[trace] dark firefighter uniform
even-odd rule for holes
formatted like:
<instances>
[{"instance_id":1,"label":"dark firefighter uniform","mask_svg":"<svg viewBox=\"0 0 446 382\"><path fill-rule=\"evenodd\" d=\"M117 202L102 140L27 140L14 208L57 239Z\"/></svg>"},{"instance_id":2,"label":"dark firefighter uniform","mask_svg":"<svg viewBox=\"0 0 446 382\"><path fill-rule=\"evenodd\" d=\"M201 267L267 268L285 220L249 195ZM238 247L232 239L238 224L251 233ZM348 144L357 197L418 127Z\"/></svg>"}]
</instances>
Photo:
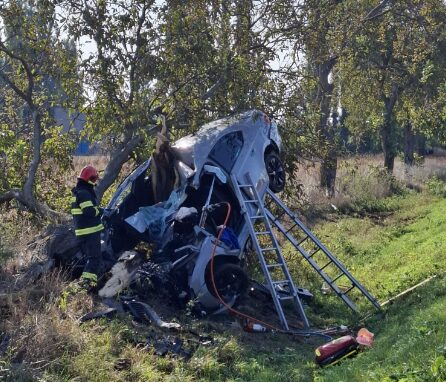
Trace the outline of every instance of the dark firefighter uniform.
<instances>
[{"instance_id":1,"label":"dark firefighter uniform","mask_svg":"<svg viewBox=\"0 0 446 382\"><path fill-rule=\"evenodd\" d=\"M75 234L78 239L83 253L87 261L82 277L83 279L90 280L94 285L97 281L97 275L99 274L101 265L101 253L100 232L105 228L101 222L101 210L97 204L97 197L93 187L98 178L98 172L91 166L85 166L79 175L77 185L72 190L73 195L71 201L71 215L72 213L75 229Z\"/></svg>"}]
</instances>

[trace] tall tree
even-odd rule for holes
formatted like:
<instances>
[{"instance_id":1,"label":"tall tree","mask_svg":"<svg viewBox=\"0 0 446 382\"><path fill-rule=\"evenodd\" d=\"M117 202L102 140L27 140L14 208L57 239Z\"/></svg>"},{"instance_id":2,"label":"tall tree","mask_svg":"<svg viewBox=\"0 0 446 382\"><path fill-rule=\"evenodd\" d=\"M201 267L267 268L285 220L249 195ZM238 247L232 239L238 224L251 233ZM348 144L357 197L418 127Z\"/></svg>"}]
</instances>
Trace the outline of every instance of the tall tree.
<instances>
[{"instance_id":1,"label":"tall tree","mask_svg":"<svg viewBox=\"0 0 446 382\"><path fill-rule=\"evenodd\" d=\"M159 88L178 89L169 100L169 108L174 120L188 122L193 129L209 119L252 108L264 106L264 91L268 86L267 71L267 62L272 59L273 52L264 41L261 29L255 29L263 15L261 8L255 6L251 0L224 1L214 1L210 3L202 0L190 0L186 1L168 0L164 9L162 30L164 31L161 58L162 71L159 84Z\"/></svg>"},{"instance_id":2,"label":"tall tree","mask_svg":"<svg viewBox=\"0 0 446 382\"><path fill-rule=\"evenodd\" d=\"M320 177L320 185L330 197L334 195L338 153L336 125L336 110L338 106L338 100L333 79L335 66L342 49L345 34L343 29L347 24L349 9L342 0L328 0L323 2L317 1L309 1L277 2L273 7L275 21L272 33L286 37L284 50L293 55L293 61L284 68L280 68L277 72L285 74L285 78L290 77L292 71L302 84L295 89L307 94L301 98L304 103L300 105L300 117L307 121L305 129L314 138L311 138L313 155L321 158ZM296 107L293 102L284 107L287 109ZM294 114L292 110L286 114Z\"/></svg>"},{"instance_id":3,"label":"tall tree","mask_svg":"<svg viewBox=\"0 0 446 382\"><path fill-rule=\"evenodd\" d=\"M334 0L317 4L313 2L308 2L304 10L306 20L303 32L305 36L304 49L309 73L316 79L314 91L314 103L318 106L319 120L316 125L316 129L321 139L321 145L322 149L320 153L322 161L320 169L320 186L326 190L326 195L333 198L335 191L335 185L338 150L336 140L336 130L337 120L330 118L334 115L338 105L338 101L334 94L334 88L333 71L338 59L339 53L336 49L340 45L333 40L336 35L340 11L339 11L342 1Z\"/></svg>"},{"instance_id":4,"label":"tall tree","mask_svg":"<svg viewBox=\"0 0 446 382\"><path fill-rule=\"evenodd\" d=\"M53 107L68 101L78 90L76 79L76 60L71 51L67 50L66 42L59 38L54 28L55 9L51 2L43 1L37 3L15 0L0 8L0 16L3 27L0 37L0 81L3 87L2 100L4 106L0 112L1 130L0 148L6 165L4 169L6 176L3 180L0 203L15 199L34 213L56 219L61 216L45 204L37 196L36 186L42 159L57 156L57 151L66 153L54 137L59 136L60 130L53 118ZM72 86L68 89L63 88L67 82ZM53 85L58 84L57 91Z\"/></svg>"},{"instance_id":5,"label":"tall tree","mask_svg":"<svg viewBox=\"0 0 446 382\"><path fill-rule=\"evenodd\" d=\"M384 155L384 166L391 172L394 166L394 161L400 140L402 121L398 121L398 109L404 94L410 94L413 89L419 86L423 71L427 64L436 54L437 41L434 36L439 36L440 31L444 30L445 4L441 1L432 0L428 1L410 1L405 3L393 2L391 7L382 11L379 17L372 17L349 43L345 53L342 57L342 102L350 112L346 123L353 129L367 129L374 128L379 134ZM369 7L374 3L365 1L357 6L359 10Z\"/></svg>"},{"instance_id":6,"label":"tall tree","mask_svg":"<svg viewBox=\"0 0 446 382\"><path fill-rule=\"evenodd\" d=\"M92 141L99 141L110 153L110 158L97 188L99 199L116 179L124 163L128 161L133 152L150 137L156 113L154 109L160 99L153 90L159 58L158 14L160 9L155 0L138 0L134 1L122 0L102 0L95 2L87 0L66 0L61 4L68 17L68 31L80 44L88 38L92 43L92 48L84 47L83 57L81 66L86 86L86 98L89 102L85 107L87 121L84 134Z\"/></svg>"}]
</instances>

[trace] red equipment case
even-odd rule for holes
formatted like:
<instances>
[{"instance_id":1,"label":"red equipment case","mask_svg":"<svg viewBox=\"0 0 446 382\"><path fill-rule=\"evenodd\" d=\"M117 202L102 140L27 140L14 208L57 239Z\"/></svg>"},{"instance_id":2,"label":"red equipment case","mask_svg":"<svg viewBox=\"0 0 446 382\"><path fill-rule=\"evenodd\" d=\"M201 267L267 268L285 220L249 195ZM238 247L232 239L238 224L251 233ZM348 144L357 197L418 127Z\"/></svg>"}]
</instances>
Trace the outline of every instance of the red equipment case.
<instances>
[{"instance_id":1,"label":"red equipment case","mask_svg":"<svg viewBox=\"0 0 446 382\"><path fill-rule=\"evenodd\" d=\"M358 352L358 344L355 338L351 335L347 335L320 346L315 350L316 358L316 362L321 366L332 365L347 357L354 355Z\"/></svg>"}]
</instances>

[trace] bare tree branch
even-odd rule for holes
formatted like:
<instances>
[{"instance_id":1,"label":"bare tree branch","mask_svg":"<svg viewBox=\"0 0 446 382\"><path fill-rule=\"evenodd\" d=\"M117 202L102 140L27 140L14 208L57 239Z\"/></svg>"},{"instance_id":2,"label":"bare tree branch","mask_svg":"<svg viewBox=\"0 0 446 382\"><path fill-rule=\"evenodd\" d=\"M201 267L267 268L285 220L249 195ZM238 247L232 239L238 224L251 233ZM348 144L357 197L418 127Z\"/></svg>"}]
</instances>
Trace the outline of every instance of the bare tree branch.
<instances>
[{"instance_id":1,"label":"bare tree branch","mask_svg":"<svg viewBox=\"0 0 446 382\"><path fill-rule=\"evenodd\" d=\"M67 214L56 211L53 210L46 205L39 202L35 199L30 200L23 195L23 191L17 188L13 188L0 195L0 205L15 200L29 211L38 215L49 219L53 222L67 222L71 217Z\"/></svg>"},{"instance_id":2,"label":"bare tree branch","mask_svg":"<svg viewBox=\"0 0 446 382\"><path fill-rule=\"evenodd\" d=\"M370 21L381 16L390 11L390 8L386 9L386 6L392 2L394 0L382 0L380 4L379 4L374 8L364 17L362 21L364 22L366 21Z\"/></svg>"},{"instance_id":3,"label":"bare tree branch","mask_svg":"<svg viewBox=\"0 0 446 382\"><path fill-rule=\"evenodd\" d=\"M0 78L15 92L18 96L26 101L27 101L26 96L26 94L21 90L15 84L4 72L0 71Z\"/></svg>"},{"instance_id":4,"label":"bare tree branch","mask_svg":"<svg viewBox=\"0 0 446 382\"><path fill-rule=\"evenodd\" d=\"M129 159L129 155L135 150L138 145L142 143L144 139L142 135L137 135L127 142L126 144L112 152L110 159L105 169L103 177L96 188L96 193L98 197L98 200L101 200L104 193L113 183L120 172L124 163Z\"/></svg>"},{"instance_id":5,"label":"bare tree branch","mask_svg":"<svg viewBox=\"0 0 446 382\"><path fill-rule=\"evenodd\" d=\"M142 28L146 18L146 13L149 7L153 4L153 0L148 5L145 0L143 6L141 13L138 18L138 21L136 35L135 52L132 60L131 65L129 76L130 87L129 102L130 106L133 102L134 94L136 90L135 76L136 68L137 63L140 58L141 50L143 47L143 41L141 35Z\"/></svg>"},{"instance_id":6,"label":"bare tree branch","mask_svg":"<svg viewBox=\"0 0 446 382\"><path fill-rule=\"evenodd\" d=\"M34 81L32 73L26 61L21 57L16 55L9 50L6 46L3 41L0 40L0 51L2 51L11 58L20 62L26 73L28 82L26 93L24 92L15 84L4 73L0 72L0 75L5 82L23 99L30 104L32 104L32 94L34 85Z\"/></svg>"}]
</instances>

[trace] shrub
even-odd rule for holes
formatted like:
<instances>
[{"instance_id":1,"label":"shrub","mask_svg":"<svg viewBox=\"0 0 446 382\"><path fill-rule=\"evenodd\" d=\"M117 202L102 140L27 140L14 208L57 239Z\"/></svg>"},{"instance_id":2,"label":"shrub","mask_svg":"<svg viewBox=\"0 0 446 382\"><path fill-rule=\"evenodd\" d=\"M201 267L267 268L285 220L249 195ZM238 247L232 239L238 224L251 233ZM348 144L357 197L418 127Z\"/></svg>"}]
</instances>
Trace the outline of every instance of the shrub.
<instances>
[{"instance_id":1,"label":"shrub","mask_svg":"<svg viewBox=\"0 0 446 382\"><path fill-rule=\"evenodd\" d=\"M405 187L391 174L384 168L379 166L371 165L364 168L355 164L345 163L338 177L338 187L341 194L351 197L354 200L363 200L378 199L395 194L400 194L405 191Z\"/></svg>"},{"instance_id":2,"label":"shrub","mask_svg":"<svg viewBox=\"0 0 446 382\"><path fill-rule=\"evenodd\" d=\"M379 213L393 211L396 204L386 198L393 195L399 195L404 194L407 190L402 183L398 180L383 167L372 165L366 167L360 166L354 163L345 163L338 178L339 193L341 197L339 202L338 207L341 212L348 213Z\"/></svg>"},{"instance_id":3,"label":"shrub","mask_svg":"<svg viewBox=\"0 0 446 382\"><path fill-rule=\"evenodd\" d=\"M446 183L442 180L441 180L436 176L434 176L430 178L429 179L426 183L428 190L430 193L436 196L445 197L446 195Z\"/></svg>"}]
</instances>

